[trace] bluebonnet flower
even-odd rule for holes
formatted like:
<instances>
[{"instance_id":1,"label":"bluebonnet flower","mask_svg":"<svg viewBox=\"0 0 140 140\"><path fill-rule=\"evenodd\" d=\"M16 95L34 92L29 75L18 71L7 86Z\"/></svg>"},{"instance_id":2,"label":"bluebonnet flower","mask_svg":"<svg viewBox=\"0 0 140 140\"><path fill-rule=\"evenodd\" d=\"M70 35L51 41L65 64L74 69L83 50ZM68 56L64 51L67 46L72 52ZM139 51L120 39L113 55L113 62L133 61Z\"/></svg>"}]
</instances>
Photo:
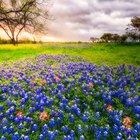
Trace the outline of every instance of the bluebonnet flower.
<instances>
[{"instance_id":1,"label":"bluebonnet flower","mask_svg":"<svg viewBox=\"0 0 140 140\"><path fill-rule=\"evenodd\" d=\"M26 137L25 135L24 140L30 140L30 139L27 135Z\"/></svg>"},{"instance_id":2,"label":"bluebonnet flower","mask_svg":"<svg viewBox=\"0 0 140 140\"><path fill-rule=\"evenodd\" d=\"M134 125L134 129L138 131L139 133L140 131L140 123L138 123Z\"/></svg>"},{"instance_id":3,"label":"bluebonnet flower","mask_svg":"<svg viewBox=\"0 0 140 140\"><path fill-rule=\"evenodd\" d=\"M69 129L67 125L63 126L62 126L61 130L65 133L68 133Z\"/></svg>"},{"instance_id":4,"label":"bluebonnet flower","mask_svg":"<svg viewBox=\"0 0 140 140\"><path fill-rule=\"evenodd\" d=\"M77 130L80 135L82 132L82 126L80 124L77 126Z\"/></svg>"},{"instance_id":5,"label":"bluebonnet flower","mask_svg":"<svg viewBox=\"0 0 140 140\"><path fill-rule=\"evenodd\" d=\"M2 129L2 134L5 134L7 131L8 130L6 126L5 125Z\"/></svg>"},{"instance_id":6,"label":"bluebonnet flower","mask_svg":"<svg viewBox=\"0 0 140 140\"><path fill-rule=\"evenodd\" d=\"M19 140L20 136L18 133L19 132L15 132L12 137L12 140Z\"/></svg>"},{"instance_id":7,"label":"bluebonnet flower","mask_svg":"<svg viewBox=\"0 0 140 140\"><path fill-rule=\"evenodd\" d=\"M0 80L2 80L0 87L2 93L0 98L1 102L0 109L0 121L1 119L0 129L3 135L0 139L15 139L28 140L34 138L34 132L39 140L45 140L46 138L51 140L58 139L72 140L79 139L83 140L88 138L87 135L92 139L100 140L101 139L107 140L111 135L114 140L122 140L124 136L135 140L139 137L140 127L139 123L140 117L140 113L139 109L140 103L140 96L138 95L139 87L138 83L140 80L139 68L131 66L128 68L124 65L115 67L103 66L98 66L91 64L80 62L68 62L66 61L72 57L59 55L55 56L42 55L35 57L34 62L30 59L22 60L21 63L15 62L14 61L13 66L0 67ZM123 117L129 114L133 119L133 125L130 132L127 127L123 122ZM49 64L51 59L52 65ZM61 65L56 67L55 64ZM10 82L4 82L8 80Z\"/></svg>"},{"instance_id":8,"label":"bluebonnet flower","mask_svg":"<svg viewBox=\"0 0 140 140\"><path fill-rule=\"evenodd\" d=\"M133 108L133 112L137 114L140 114L140 106L136 106Z\"/></svg>"},{"instance_id":9,"label":"bluebonnet flower","mask_svg":"<svg viewBox=\"0 0 140 140\"><path fill-rule=\"evenodd\" d=\"M82 135L81 135L79 140L85 140L84 136Z\"/></svg>"},{"instance_id":10,"label":"bluebonnet flower","mask_svg":"<svg viewBox=\"0 0 140 140\"><path fill-rule=\"evenodd\" d=\"M5 118L3 118L2 121L2 125L3 127L8 125L8 120Z\"/></svg>"},{"instance_id":11,"label":"bluebonnet flower","mask_svg":"<svg viewBox=\"0 0 140 140\"><path fill-rule=\"evenodd\" d=\"M34 131L37 131L38 129L38 127L35 123L32 127L33 132Z\"/></svg>"},{"instance_id":12,"label":"bluebonnet flower","mask_svg":"<svg viewBox=\"0 0 140 140\"><path fill-rule=\"evenodd\" d=\"M18 127L19 131L21 129L23 129L23 127L21 123Z\"/></svg>"},{"instance_id":13,"label":"bluebonnet flower","mask_svg":"<svg viewBox=\"0 0 140 140\"><path fill-rule=\"evenodd\" d=\"M116 125L114 125L113 128L113 130L112 130L115 135L117 135L119 132L119 127Z\"/></svg>"},{"instance_id":14,"label":"bluebonnet flower","mask_svg":"<svg viewBox=\"0 0 140 140\"><path fill-rule=\"evenodd\" d=\"M74 130L70 130L70 135L71 137L75 137L75 133Z\"/></svg>"},{"instance_id":15,"label":"bluebonnet flower","mask_svg":"<svg viewBox=\"0 0 140 140\"><path fill-rule=\"evenodd\" d=\"M5 136L2 136L0 140L7 140Z\"/></svg>"},{"instance_id":16,"label":"bluebonnet flower","mask_svg":"<svg viewBox=\"0 0 140 140\"><path fill-rule=\"evenodd\" d=\"M88 122L88 117L84 114L82 117L82 121L84 122Z\"/></svg>"},{"instance_id":17,"label":"bluebonnet flower","mask_svg":"<svg viewBox=\"0 0 140 140\"><path fill-rule=\"evenodd\" d=\"M2 94L2 101L5 101L7 99L5 94Z\"/></svg>"},{"instance_id":18,"label":"bluebonnet flower","mask_svg":"<svg viewBox=\"0 0 140 140\"><path fill-rule=\"evenodd\" d=\"M2 105L0 105L0 111L3 111L4 110L4 106Z\"/></svg>"},{"instance_id":19,"label":"bluebonnet flower","mask_svg":"<svg viewBox=\"0 0 140 140\"><path fill-rule=\"evenodd\" d=\"M56 126L56 122L55 122L54 118L53 119L52 117L48 123L51 128L54 128Z\"/></svg>"},{"instance_id":20,"label":"bluebonnet flower","mask_svg":"<svg viewBox=\"0 0 140 140\"><path fill-rule=\"evenodd\" d=\"M40 140L44 140L45 138L43 134L40 134L39 139Z\"/></svg>"},{"instance_id":21,"label":"bluebonnet flower","mask_svg":"<svg viewBox=\"0 0 140 140\"><path fill-rule=\"evenodd\" d=\"M43 127L43 130L41 131L46 132L48 129L48 125L46 123Z\"/></svg>"},{"instance_id":22,"label":"bluebonnet flower","mask_svg":"<svg viewBox=\"0 0 140 140\"><path fill-rule=\"evenodd\" d=\"M8 129L8 134L15 132L14 131L14 127L12 126L11 125Z\"/></svg>"},{"instance_id":23,"label":"bluebonnet flower","mask_svg":"<svg viewBox=\"0 0 140 140\"><path fill-rule=\"evenodd\" d=\"M72 124L74 121L74 114L73 116L70 112L69 115L69 120Z\"/></svg>"},{"instance_id":24,"label":"bluebonnet flower","mask_svg":"<svg viewBox=\"0 0 140 140\"><path fill-rule=\"evenodd\" d=\"M100 114L101 113L97 112L95 114L96 119L100 120Z\"/></svg>"}]
</instances>

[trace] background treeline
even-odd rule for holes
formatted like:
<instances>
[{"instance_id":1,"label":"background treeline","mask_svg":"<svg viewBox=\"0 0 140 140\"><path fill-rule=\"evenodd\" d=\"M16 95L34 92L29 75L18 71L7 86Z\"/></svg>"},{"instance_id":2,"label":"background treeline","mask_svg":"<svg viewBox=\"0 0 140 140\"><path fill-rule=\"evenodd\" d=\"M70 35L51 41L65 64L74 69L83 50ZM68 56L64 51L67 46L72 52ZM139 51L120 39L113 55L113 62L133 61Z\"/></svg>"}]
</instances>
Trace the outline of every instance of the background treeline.
<instances>
[{"instance_id":1,"label":"background treeline","mask_svg":"<svg viewBox=\"0 0 140 140\"><path fill-rule=\"evenodd\" d=\"M133 17L131 20L130 24L128 24L126 30L125 34L121 35L114 33L116 34L110 33L104 33L100 38L92 37L89 39L93 42L140 42L140 17Z\"/></svg>"}]
</instances>

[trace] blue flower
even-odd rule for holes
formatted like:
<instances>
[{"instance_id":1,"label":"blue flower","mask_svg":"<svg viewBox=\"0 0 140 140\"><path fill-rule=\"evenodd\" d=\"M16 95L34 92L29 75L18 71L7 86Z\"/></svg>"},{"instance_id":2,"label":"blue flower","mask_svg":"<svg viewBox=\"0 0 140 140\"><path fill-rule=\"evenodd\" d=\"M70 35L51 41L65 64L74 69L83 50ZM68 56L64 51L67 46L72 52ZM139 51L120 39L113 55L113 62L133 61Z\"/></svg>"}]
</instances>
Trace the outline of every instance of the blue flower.
<instances>
[{"instance_id":1,"label":"blue flower","mask_svg":"<svg viewBox=\"0 0 140 140\"><path fill-rule=\"evenodd\" d=\"M52 120L51 118L49 122L48 122L50 127L53 128L56 126L56 123L53 117Z\"/></svg>"},{"instance_id":2,"label":"blue flower","mask_svg":"<svg viewBox=\"0 0 140 140\"><path fill-rule=\"evenodd\" d=\"M5 136L2 136L0 140L7 140Z\"/></svg>"},{"instance_id":3,"label":"blue flower","mask_svg":"<svg viewBox=\"0 0 140 140\"><path fill-rule=\"evenodd\" d=\"M82 116L82 121L84 122L88 122L88 117L85 115Z\"/></svg>"},{"instance_id":4,"label":"blue flower","mask_svg":"<svg viewBox=\"0 0 140 140\"><path fill-rule=\"evenodd\" d=\"M6 126L5 125L2 129L2 134L5 134L7 131L8 130Z\"/></svg>"},{"instance_id":5,"label":"blue flower","mask_svg":"<svg viewBox=\"0 0 140 140\"><path fill-rule=\"evenodd\" d=\"M15 132L12 137L12 140L19 140L20 136L19 136L18 132Z\"/></svg>"},{"instance_id":6,"label":"blue flower","mask_svg":"<svg viewBox=\"0 0 140 140\"><path fill-rule=\"evenodd\" d=\"M37 131L38 129L38 127L35 123L32 127L33 132L34 131Z\"/></svg>"},{"instance_id":7,"label":"blue flower","mask_svg":"<svg viewBox=\"0 0 140 140\"><path fill-rule=\"evenodd\" d=\"M48 125L46 123L43 127L43 130L41 131L46 132L48 129Z\"/></svg>"},{"instance_id":8,"label":"blue flower","mask_svg":"<svg viewBox=\"0 0 140 140\"><path fill-rule=\"evenodd\" d=\"M3 111L4 110L4 106L2 105L0 105L0 111Z\"/></svg>"},{"instance_id":9,"label":"blue flower","mask_svg":"<svg viewBox=\"0 0 140 140\"><path fill-rule=\"evenodd\" d=\"M8 120L5 118L3 118L2 121L2 125L3 127L8 125Z\"/></svg>"},{"instance_id":10,"label":"blue flower","mask_svg":"<svg viewBox=\"0 0 140 140\"><path fill-rule=\"evenodd\" d=\"M84 136L82 135L81 135L79 140L85 140Z\"/></svg>"}]
</instances>

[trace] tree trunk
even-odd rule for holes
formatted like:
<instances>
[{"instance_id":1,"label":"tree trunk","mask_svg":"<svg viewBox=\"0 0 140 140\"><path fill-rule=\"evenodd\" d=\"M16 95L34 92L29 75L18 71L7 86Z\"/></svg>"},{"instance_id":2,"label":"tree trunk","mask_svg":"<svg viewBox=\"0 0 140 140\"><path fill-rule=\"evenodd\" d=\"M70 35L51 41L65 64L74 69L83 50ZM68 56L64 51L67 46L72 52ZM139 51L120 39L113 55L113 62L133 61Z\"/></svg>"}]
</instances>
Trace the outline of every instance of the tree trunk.
<instances>
[{"instance_id":1,"label":"tree trunk","mask_svg":"<svg viewBox=\"0 0 140 140\"><path fill-rule=\"evenodd\" d=\"M12 37L11 42L14 46L17 44L17 42L14 37L13 39Z\"/></svg>"}]
</instances>

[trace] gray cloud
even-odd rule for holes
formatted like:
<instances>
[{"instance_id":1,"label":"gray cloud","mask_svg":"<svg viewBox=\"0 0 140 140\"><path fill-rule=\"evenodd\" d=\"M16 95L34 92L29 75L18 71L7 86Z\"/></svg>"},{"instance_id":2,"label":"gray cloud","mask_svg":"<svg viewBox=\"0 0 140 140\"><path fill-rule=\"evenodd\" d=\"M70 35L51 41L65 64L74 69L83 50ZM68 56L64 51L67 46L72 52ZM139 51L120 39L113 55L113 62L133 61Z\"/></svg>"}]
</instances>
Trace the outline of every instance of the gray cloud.
<instances>
[{"instance_id":1,"label":"gray cloud","mask_svg":"<svg viewBox=\"0 0 140 140\"><path fill-rule=\"evenodd\" d=\"M57 40L68 41L76 41L80 40L87 41L92 36L100 37L104 32L110 32L117 33L121 34L125 32L126 25L130 22L130 19L134 16L140 16L140 7L139 9L140 1L138 0L76 0L53 0L53 4L50 8L50 12L53 16L54 20L50 21L49 20L48 26L49 30L48 35L53 37Z\"/></svg>"}]
</instances>

